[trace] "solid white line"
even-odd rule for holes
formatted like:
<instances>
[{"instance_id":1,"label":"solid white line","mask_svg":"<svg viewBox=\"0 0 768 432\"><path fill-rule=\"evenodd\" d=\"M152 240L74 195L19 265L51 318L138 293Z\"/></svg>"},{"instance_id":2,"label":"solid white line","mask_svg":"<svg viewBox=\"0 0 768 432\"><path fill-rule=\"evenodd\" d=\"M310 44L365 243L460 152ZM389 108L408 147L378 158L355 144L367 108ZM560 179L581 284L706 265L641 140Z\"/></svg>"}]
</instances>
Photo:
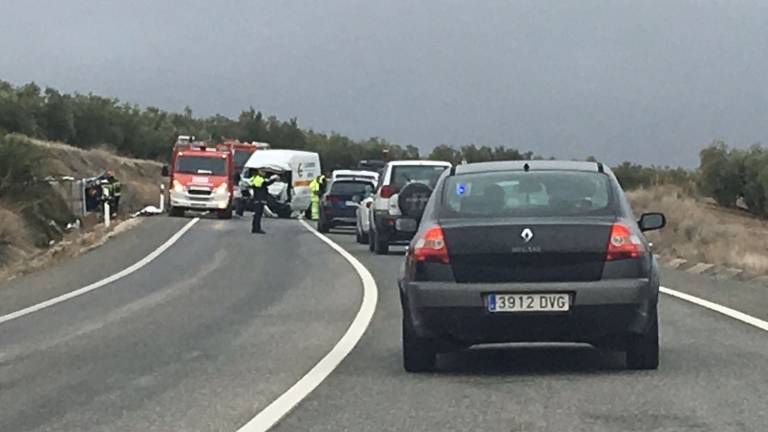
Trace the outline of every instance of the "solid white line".
<instances>
[{"instance_id":1,"label":"solid white line","mask_svg":"<svg viewBox=\"0 0 768 432\"><path fill-rule=\"evenodd\" d=\"M660 287L660 292L689 302L714 311L730 317L768 332L768 322L746 314L728 307L681 292L664 287Z\"/></svg>"},{"instance_id":2,"label":"solid white line","mask_svg":"<svg viewBox=\"0 0 768 432\"><path fill-rule=\"evenodd\" d=\"M119 272L79 289L64 294L6 315L0 316L0 324L19 318L76 297L97 289L116 281L140 269L151 262L178 241L193 225L199 221L199 218L194 218L183 227L165 242L149 254L137 262Z\"/></svg>"},{"instance_id":3,"label":"solid white line","mask_svg":"<svg viewBox=\"0 0 768 432\"><path fill-rule=\"evenodd\" d=\"M357 272L363 284L363 298L359 311L345 333L333 348L317 364L289 389L265 408L238 430L238 432L263 432L268 430L276 424L307 396L331 374L356 345L362 337L370 323L375 311L378 295L375 280L368 270L355 258L340 246L325 236L319 233L304 221L299 220L307 229L326 243L346 259Z\"/></svg>"}]
</instances>

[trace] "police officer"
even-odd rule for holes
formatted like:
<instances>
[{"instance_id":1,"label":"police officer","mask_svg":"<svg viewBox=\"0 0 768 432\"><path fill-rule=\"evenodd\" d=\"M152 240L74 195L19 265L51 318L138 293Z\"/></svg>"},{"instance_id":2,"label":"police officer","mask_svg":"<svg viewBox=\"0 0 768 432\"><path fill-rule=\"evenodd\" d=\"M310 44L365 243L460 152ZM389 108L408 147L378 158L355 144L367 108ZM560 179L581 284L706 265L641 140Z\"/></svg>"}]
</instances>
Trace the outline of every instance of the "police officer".
<instances>
[{"instance_id":1,"label":"police officer","mask_svg":"<svg viewBox=\"0 0 768 432\"><path fill-rule=\"evenodd\" d=\"M250 184L253 190L254 210L251 233L265 234L261 225L264 209L268 196L268 186L280 178L276 175L274 175L268 179L265 178L265 173L261 170L257 170L254 175L250 178Z\"/></svg>"}]
</instances>

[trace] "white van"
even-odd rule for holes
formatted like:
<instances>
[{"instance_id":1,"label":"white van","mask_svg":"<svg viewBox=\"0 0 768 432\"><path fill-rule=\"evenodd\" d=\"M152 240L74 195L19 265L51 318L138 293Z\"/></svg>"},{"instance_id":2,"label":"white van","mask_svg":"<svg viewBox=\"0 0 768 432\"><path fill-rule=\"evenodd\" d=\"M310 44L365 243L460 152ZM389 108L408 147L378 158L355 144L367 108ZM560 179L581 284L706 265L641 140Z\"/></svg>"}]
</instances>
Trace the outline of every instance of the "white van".
<instances>
[{"instance_id":1,"label":"white van","mask_svg":"<svg viewBox=\"0 0 768 432\"><path fill-rule=\"evenodd\" d=\"M267 172L280 174L281 180L269 185L269 191L274 201L270 200L268 208L281 217L290 217L295 211L304 212L309 210L311 195L309 186L311 181L321 174L320 159L318 153L296 150L268 149L256 151L245 164L240 184L242 188L248 188L248 181L254 169L262 169Z\"/></svg>"}]
</instances>

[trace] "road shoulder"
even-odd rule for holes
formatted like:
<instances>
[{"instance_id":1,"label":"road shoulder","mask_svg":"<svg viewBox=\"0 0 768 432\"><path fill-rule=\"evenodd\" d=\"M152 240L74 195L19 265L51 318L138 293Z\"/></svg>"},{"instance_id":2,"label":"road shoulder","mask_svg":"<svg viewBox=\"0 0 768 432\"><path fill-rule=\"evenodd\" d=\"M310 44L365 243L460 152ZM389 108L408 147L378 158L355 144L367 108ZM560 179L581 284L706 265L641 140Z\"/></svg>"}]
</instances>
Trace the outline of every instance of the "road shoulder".
<instances>
[{"instance_id":1,"label":"road shoulder","mask_svg":"<svg viewBox=\"0 0 768 432\"><path fill-rule=\"evenodd\" d=\"M663 286L725 306L763 320L768 320L768 288L762 286L734 280L721 280L711 276L691 273L686 271L663 269L661 280Z\"/></svg>"}]
</instances>

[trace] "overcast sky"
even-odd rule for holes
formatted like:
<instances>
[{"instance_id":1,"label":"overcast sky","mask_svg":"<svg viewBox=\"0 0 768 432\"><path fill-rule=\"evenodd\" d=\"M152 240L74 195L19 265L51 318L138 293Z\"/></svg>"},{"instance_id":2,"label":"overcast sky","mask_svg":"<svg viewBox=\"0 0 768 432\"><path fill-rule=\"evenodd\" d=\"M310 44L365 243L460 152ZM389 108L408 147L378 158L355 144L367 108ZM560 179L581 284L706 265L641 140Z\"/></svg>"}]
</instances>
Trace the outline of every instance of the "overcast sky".
<instances>
[{"instance_id":1,"label":"overcast sky","mask_svg":"<svg viewBox=\"0 0 768 432\"><path fill-rule=\"evenodd\" d=\"M696 1L670 0L646 1L544 1L333 0L299 1L0 0L0 78L18 84L31 81L69 91L92 92L176 111L189 104L198 116L216 113L235 115L247 105L284 118L296 116L302 125L323 131L336 131L358 138L379 136L400 144L413 144L427 151L439 143L504 145L560 157L581 157L592 154L610 163L622 160L688 166L696 165L699 148L717 137L739 146L768 141L768 3L762 0Z\"/></svg>"}]
</instances>

